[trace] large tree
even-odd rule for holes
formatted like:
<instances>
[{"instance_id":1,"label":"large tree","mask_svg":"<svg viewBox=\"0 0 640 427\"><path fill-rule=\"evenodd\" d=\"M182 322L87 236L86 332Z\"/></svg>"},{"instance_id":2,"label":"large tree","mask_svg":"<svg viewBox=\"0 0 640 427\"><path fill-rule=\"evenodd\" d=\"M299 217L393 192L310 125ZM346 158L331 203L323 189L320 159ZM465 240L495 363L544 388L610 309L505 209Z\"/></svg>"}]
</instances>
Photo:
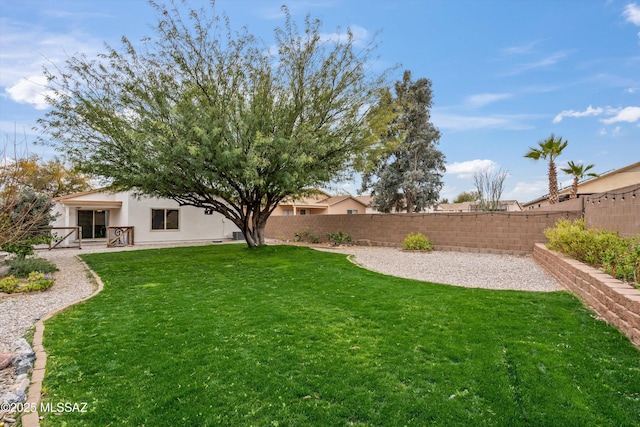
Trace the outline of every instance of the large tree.
<instances>
[{"instance_id":1,"label":"large tree","mask_svg":"<svg viewBox=\"0 0 640 427\"><path fill-rule=\"evenodd\" d=\"M442 174L445 170L443 154L437 148L441 132L430 122L430 110L432 106L432 96L431 81L425 77L412 82L410 71L405 71L402 80L395 83L395 98L390 98L389 93L384 93L369 118L374 134L379 137L379 157L365 165L362 190L372 189L374 207L383 212L397 211L418 212L436 203L442 186ZM380 123L387 124L382 132L379 128Z\"/></svg>"},{"instance_id":2,"label":"large tree","mask_svg":"<svg viewBox=\"0 0 640 427\"><path fill-rule=\"evenodd\" d=\"M541 159L548 160L549 199L549 203L554 204L558 202L558 194L557 171L555 162L558 157L566 147L569 141L563 140L561 136L556 138L554 134L552 134L546 139L538 142L538 147L530 147L529 151L525 154L525 157L530 158L536 161Z\"/></svg>"},{"instance_id":3,"label":"large tree","mask_svg":"<svg viewBox=\"0 0 640 427\"><path fill-rule=\"evenodd\" d=\"M45 71L53 91L48 100L52 108L39 123L45 132L69 158L91 174L110 178L114 190L133 190L138 194L175 199L180 204L212 209L230 219L243 232L250 248L263 243L266 221L278 203L285 197L299 195L308 188L323 185L340 175L369 142L364 133L366 112L383 83L383 77L368 75L375 46L359 47L351 31L330 39L321 35L321 22L307 17L300 32L285 7L285 26L275 29L276 43L272 48L263 44L245 30L233 32L226 16L210 16L209 9L189 10L187 16L175 1L169 7L149 1L159 14L155 33L141 48L124 37L120 50L108 46L105 54L95 61L82 56L71 57L63 68Z\"/></svg>"},{"instance_id":4,"label":"large tree","mask_svg":"<svg viewBox=\"0 0 640 427\"><path fill-rule=\"evenodd\" d=\"M587 172L596 166L594 164L586 165L569 161L567 168L561 168L562 171L569 175L573 176L572 189L569 198L573 199L577 198L578 186L580 180L586 177L598 177L599 175L592 172Z\"/></svg>"}]
</instances>

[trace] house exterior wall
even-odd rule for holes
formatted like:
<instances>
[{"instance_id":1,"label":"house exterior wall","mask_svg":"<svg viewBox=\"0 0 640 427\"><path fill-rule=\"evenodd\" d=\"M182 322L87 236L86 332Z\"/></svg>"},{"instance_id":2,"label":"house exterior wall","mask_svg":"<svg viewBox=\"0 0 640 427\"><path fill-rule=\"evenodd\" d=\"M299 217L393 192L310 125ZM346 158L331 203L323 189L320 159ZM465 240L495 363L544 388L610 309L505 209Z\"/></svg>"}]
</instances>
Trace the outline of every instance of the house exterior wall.
<instances>
[{"instance_id":1,"label":"house exterior wall","mask_svg":"<svg viewBox=\"0 0 640 427\"><path fill-rule=\"evenodd\" d=\"M108 226L134 226L134 239L136 243L154 243L188 241L199 241L232 238L233 232L240 231L233 223L220 214L204 215L204 209L187 206L180 207L174 200L147 197L137 198L128 192L108 193L102 191L70 198L64 198L56 202L53 210L59 214L52 227L73 227L77 225L78 218L77 214L78 210L103 210L108 211ZM178 230L152 230L151 223L152 209L175 209L179 210ZM73 241L77 240L77 236L73 235L66 239L62 246L71 245ZM113 202L121 202L121 207L114 207ZM63 232L57 231L57 235Z\"/></svg>"},{"instance_id":2,"label":"house exterior wall","mask_svg":"<svg viewBox=\"0 0 640 427\"><path fill-rule=\"evenodd\" d=\"M327 214L333 215L338 214L347 214L347 210L356 210L360 214L364 214L367 207L357 201L353 199L346 199L331 206L329 206L327 210Z\"/></svg>"},{"instance_id":3,"label":"house exterior wall","mask_svg":"<svg viewBox=\"0 0 640 427\"><path fill-rule=\"evenodd\" d=\"M610 174L606 174L598 178L592 179L579 184L579 193L586 194L601 193L636 184L640 184L640 162L629 167L621 169ZM569 187L560 191L560 194L569 194L571 191L571 187Z\"/></svg>"}]
</instances>

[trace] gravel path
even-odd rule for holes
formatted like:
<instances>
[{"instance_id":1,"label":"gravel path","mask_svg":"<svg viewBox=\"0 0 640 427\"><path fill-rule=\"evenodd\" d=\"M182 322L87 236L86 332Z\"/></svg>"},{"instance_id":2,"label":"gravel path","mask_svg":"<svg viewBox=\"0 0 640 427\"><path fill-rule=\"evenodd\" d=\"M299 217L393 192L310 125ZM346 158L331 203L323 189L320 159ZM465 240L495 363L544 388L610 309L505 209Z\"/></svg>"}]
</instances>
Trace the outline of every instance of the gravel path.
<instances>
[{"instance_id":1,"label":"gravel path","mask_svg":"<svg viewBox=\"0 0 640 427\"><path fill-rule=\"evenodd\" d=\"M353 255L356 263L366 268L385 274L407 278L459 286L503 290L516 290L549 292L563 290L553 277L538 265L531 256L502 255L481 253L467 253L442 251L424 252L407 252L397 248L375 247L339 247L337 248L316 248L321 250L344 253Z\"/></svg>"}]
</instances>

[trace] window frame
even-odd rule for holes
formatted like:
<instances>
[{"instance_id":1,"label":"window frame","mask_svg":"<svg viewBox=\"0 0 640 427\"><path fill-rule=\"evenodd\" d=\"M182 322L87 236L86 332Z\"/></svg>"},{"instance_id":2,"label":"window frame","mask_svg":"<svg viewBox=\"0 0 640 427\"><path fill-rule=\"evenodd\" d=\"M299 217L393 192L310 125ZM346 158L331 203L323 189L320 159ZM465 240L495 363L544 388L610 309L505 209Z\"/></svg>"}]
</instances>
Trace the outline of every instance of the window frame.
<instances>
[{"instance_id":1,"label":"window frame","mask_svg":"<svg viewBox=\"0 0 640 427\"><path fill-rule=\"evenodd\" d=\"M173 231L180 231L180 209L174 208L151 208L151 221L150 228L152 232ZM162 219L162 228L156 228L157 220L154 216L156 212L163 212ZM176 216L175 221L175 227L167 228L167 225L172 223L173 221L169 219L169 215L174 211Z\"/></svg>"}]
</instances>

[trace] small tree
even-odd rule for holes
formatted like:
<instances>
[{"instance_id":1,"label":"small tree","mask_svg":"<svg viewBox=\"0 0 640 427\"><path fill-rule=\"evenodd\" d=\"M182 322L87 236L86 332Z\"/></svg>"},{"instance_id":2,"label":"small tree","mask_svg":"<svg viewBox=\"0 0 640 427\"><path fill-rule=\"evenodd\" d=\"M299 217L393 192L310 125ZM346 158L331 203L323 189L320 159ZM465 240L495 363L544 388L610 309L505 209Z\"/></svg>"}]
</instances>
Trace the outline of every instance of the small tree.
<instances>
[{"instance_id":1,"label":"small tree","mask_svg":"<svg viewBox=\"0 0 640 427\"><path fill-rule=\"evenodd\" d=\"M508 174L508 173L501 168L496 171L489 167L480 170L473 175L474 183L476 187L477 200L478 200L481 211L495 211L500 209L500 199L501 198L504 186L504 182Z\"/></svg>"},{"instance_id":2,"label":"small tree","mask_svg":"<svg viewBox=\"0 0 640 427\"><path fill-rule=\"evenodd\" d=\"M50 223L55 219L51 214L51 206L48 196L37 193L34 189L20 184L21 171L19 165L15 140L14 143L14 152L11 158L6 143L0 152L0 158L2 162L0 166L0 248L5 251L14 253L20 257L32 254L34 244L45 242L50 238Z\"/></svg>"},{"instance_id":3,"label":"small tree","mask_svg":"<svg viewBox=\"0 0 640 427\"><path fill-rule=\"evenodd\" d=\"M477 191L470 191L468 192L464 192L459 194L453 202L454 203L474 202L479 200L479 195Z\"/></svg>"},{"instance_id":4,"label":"small tree","mask_svg":"<svg viewBox=\"0 0 640 427\"><path fill-rule=\"evenodd\" d=\"M558 193L557 172L555 162L557 158L568 145L568 141L563 141L561 137L557 138L552 134L548 138L538 143L538 148L531 148L525 155L525 157L530 158L536 161L542 159L548 160L549 197L549 203L554 204L558 202Z\"/></svg>"},{"instance_id":5,"label":"small tree","mask_svg":"<svg viewBox=\"0 0 640 427\"><path fill-rule=\"evenodd\" d=\"M573 180L571 192L569 198L574 200L577 196L578 188L579 181L587 177L598 177L599 175L595 173L587 172L591 169L596 165L592 164L586 166L582 164L577 164L569 160L567 168L561 168L562 171L569 175L573 175Z\"/></svg>"},{"instance_id":6,"label":"small tree","mask_svg":"<svg viewBox=\"0 0 640 427\"><path fill-rule=\"evenodd\" d=\"M89 181L89 177L79 172L77 168L67 166L60 159L56 158L51 160L45 161L36 155L30 155L32 156L15 159L13 166L15 178L13 184L17 188L29 187L41 194L54 198L73 193L90 190L91 186Z\"/></svg>"}]
</instances>

